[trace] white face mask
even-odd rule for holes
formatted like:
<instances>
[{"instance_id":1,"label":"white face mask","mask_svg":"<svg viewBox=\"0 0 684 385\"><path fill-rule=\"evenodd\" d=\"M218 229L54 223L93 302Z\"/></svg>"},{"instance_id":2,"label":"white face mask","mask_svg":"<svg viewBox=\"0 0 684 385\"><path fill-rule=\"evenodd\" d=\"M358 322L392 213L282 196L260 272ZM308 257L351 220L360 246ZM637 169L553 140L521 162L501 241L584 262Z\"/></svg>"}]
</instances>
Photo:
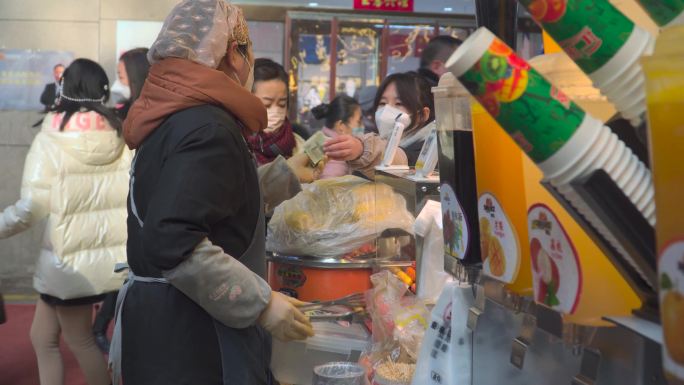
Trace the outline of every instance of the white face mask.
<instances>
[{"instance_id":1,"label":"white face mask","mask_svg":"<svg viewBox=\"0 0 684 385\"><path fill-rule=\"evenodd\" d=\"M113 84L110 91L114 93L116 93L122 96L126 99L130 99L131 95L131 92L130 87L122 84L118 78Z\"/></svg>"},{"instance_id":2,"label":"white face mask","mask_svg":"<svg viewBox=\"0 0 684 385\"><path fill-rule=\"evenodd\" d=\"M411 121L411 116L408 114L394 107L387 105L378 108L375 115L375 121L381 138L385 139L389 138L393 130L393 129L398 116L400 121L407 129Z\"/></svg>"},{"instance_id":3,"label":"white face mask","mask_svg":"<svg viewBox=\"0 0 684 385\"><path fill-rule=\"evenodd\" d=\"M254 80L254 68L249 62L246 56L240 52L238 51L245 61L249 67L250 68L249 72L248 77L244 85L242 85L243 87L244 88L250 92L252 92ZM241 84L239 77L236 72L234 75L238 84Z\"/></svg>"},{"instance_id":4,"label":"white face mask","mask_svg":"<svg viewBox=\"0 0 684 385\"><path fill-rule=\"evenodd\" d=\"M274 105L267 109L268 123L267 127L263 132L268 133L274 132L281 128L285 120L286 116L286 108L281 107Z\"/></svg>"}]
</instances>

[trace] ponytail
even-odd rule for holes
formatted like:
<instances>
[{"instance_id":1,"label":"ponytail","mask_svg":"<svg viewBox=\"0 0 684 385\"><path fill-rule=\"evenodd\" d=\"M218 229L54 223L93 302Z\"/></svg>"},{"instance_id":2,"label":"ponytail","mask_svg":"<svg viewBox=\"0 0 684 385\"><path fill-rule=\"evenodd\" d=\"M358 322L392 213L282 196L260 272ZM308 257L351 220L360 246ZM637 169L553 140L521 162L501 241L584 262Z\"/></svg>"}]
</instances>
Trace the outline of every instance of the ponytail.
<instances>
[{"instance_id":1,"label":"ponytail","mask_svg":"<svg viewBox=\"0 0 684 385\"><path fill-rule=\"evenodd\" d=\"M313 108L311 111L316 120L320 120L328 116L330 112L330 104L323 103Z\"/></svg>"},{"instance_id":2,"label":"ponytail","mask_svg":"<svg viewBox=\"0 0 684 385\"><path fill-rule=\"evenodd\" d=\"M338 96L329 104L324 103L318 106L314 107L311 111L314 117L318 120L325 118L325 126L332 129L339 120L346 124L355 113L356 109L360 108L360 104L353 98L343 94Z\"/></svg>"}]
</instances>

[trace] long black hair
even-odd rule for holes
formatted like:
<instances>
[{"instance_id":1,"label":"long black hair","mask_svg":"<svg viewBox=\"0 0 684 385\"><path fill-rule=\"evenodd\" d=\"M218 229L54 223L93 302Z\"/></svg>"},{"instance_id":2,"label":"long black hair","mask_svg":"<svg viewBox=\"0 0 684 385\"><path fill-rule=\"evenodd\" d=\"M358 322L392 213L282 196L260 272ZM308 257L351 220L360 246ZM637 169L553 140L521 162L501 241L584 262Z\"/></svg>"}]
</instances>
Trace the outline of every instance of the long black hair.
<instances>
[{"instance_id":1,"label":"long black hair","mask_svg":"<svg viewBox=\"0 0 684 385\"><path fill-rule=\"evenodd\" d=\"M434 106L434 100L429 83L421 76L412 71L411 72L391 74L385 78L379 87L374 100L373 109L373 114L378 109L382 96L389 85L394 83L399 97L403 105L411 114L411 123L412 131L416 129L420 128L435 119ZM426 121L422 122L420 127L415 127L422 116L422 111L424 107L428 107L430 111L430 115Z\"/></svg>"},{"instance_id":2,"label":"long black hair","mask_svg":"<svg viewBox=\"0 0 684 385\"><path fill-rule=\"evenodd\" d=\"M353 98L344 94L336 96L330 104L321 104L313 108L311 111L314 117L318 120L325 118L325 125L329 128L333 128L337 121L342 121L342 123L348 124L351 117L352 117L356 110L360 109L360 103Z\"/></svg>"},{"instance_id":3,"label":"long black hair","mask_svg":"<svg viewBox=\"0 0 684 385\"><path fill-rule=\"evenodd\" d=\"M129 84L130 92L130 98L128 102L132 104L137 100L139 96L149 72L150 64L147 58L148 48L135 48L122 54L119 60L123 62Z\"/></svg>"},{"instance_id":4,"label":"long black hair","mask_svg":"<svg viewBox=\"0 0 684 385\"><path fill-rule=\"evenodd\" d=\"M104 104L108 100L110 95L108 78L103 68L97 63L88 59L80 58L71 63L66 69L62 77L62 87L61 94L58 98L58 102L52 110L57 113L66 113L60 126L60 131L62 131L69 121L73 114L83 109L87 111L94 111L106 118L110 125L120 133L121 131L121 123L114 111L106 107Z\"/></svg>"}]
</instances>

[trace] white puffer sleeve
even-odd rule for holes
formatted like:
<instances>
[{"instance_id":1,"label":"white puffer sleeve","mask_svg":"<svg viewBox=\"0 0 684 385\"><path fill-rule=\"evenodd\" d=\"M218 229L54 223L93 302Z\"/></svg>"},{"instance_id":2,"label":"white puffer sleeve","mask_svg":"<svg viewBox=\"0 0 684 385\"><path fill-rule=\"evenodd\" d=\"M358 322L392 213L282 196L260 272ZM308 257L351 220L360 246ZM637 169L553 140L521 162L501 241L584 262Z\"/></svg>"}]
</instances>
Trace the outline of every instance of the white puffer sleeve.
<instances>
[{"instance_id":1,"label":"white puffer sleeve","mask_svg":"<svg viewBox=\"0 0 684 385\"><path fill-rule=\"evenodd\" d=\"M20 198L15 204L6 208L0 215L0 239L9 237L27 229L48 215L49 209L50 194L52 182L56 172L54 147L50 145L49 141L43 133L39 133L34 140L25 161Z\"/></svg>"}]
</instances>

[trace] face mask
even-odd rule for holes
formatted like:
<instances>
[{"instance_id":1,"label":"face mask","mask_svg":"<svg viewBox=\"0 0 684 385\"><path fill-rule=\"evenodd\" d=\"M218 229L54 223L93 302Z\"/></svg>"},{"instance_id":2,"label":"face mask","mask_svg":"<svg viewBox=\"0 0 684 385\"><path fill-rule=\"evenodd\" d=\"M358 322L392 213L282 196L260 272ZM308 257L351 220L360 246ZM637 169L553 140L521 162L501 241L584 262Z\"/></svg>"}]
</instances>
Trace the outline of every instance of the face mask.
<instances>
[{"instance_id":1,"label":"face mask","mask_svg":"<svg viewBox=\"0 0 684 385\"><path fill-rule=\"evenodd\" d=\"M363 135L365 132L365 128L364 126L360 126L358 127L352 128L352 135L355 136L363 136Z\"/></svg>"},{"instance_id":2,"label":"face mask","mask_svg":"<svg viewBox=\"0 0 684 385\"><path fill-rule=\"evenodd\" d=\"M122 84L118 78L113 84L111 88L111 92L116 93L122 96L126 99L130 99L131 95L131 92L130 87Z\"/></svg>"},{"instance_id":3,"label":"face mask","mask_svg":"<svg viewBox=\"0 0 684 385\"><path fill-rule=\"evenodd\" d=\"M274 132L281 128L285 120L286 116L286 109L278 106L272 106L267 109L268 123L267 127L263 132L268 133Z\"/></svg>"},{"instance_id":4,"label":"face mask","mask_svg":"<svg viewBox=\"0 0 684 385\"><path fill-rule=\"evenodd\" d=\"M250 92L252 92L253 85L254 81L254 69L250 63L245 55L238 51L245 61L249 67L250 68L249 72L248 77L244 85L242 85L243 87L244 88ZM234 73L234 75L238 84L242 84L237 73Z\"/></svg>"},{"instance_id":5,"label":"face mask","mask_svg":"<svg viewBox=\"0 0 684 385\"><path fill-rule=\"evenodd\" d=\"M385 139L389 138L393 130L397 117L399 117L399 121L404 124L405 128L407 128L411 121L410 115L398 109L388 105L386 105L378 108L375 115L375 121L381 138Z\"/></svg>"}]
</instances>

